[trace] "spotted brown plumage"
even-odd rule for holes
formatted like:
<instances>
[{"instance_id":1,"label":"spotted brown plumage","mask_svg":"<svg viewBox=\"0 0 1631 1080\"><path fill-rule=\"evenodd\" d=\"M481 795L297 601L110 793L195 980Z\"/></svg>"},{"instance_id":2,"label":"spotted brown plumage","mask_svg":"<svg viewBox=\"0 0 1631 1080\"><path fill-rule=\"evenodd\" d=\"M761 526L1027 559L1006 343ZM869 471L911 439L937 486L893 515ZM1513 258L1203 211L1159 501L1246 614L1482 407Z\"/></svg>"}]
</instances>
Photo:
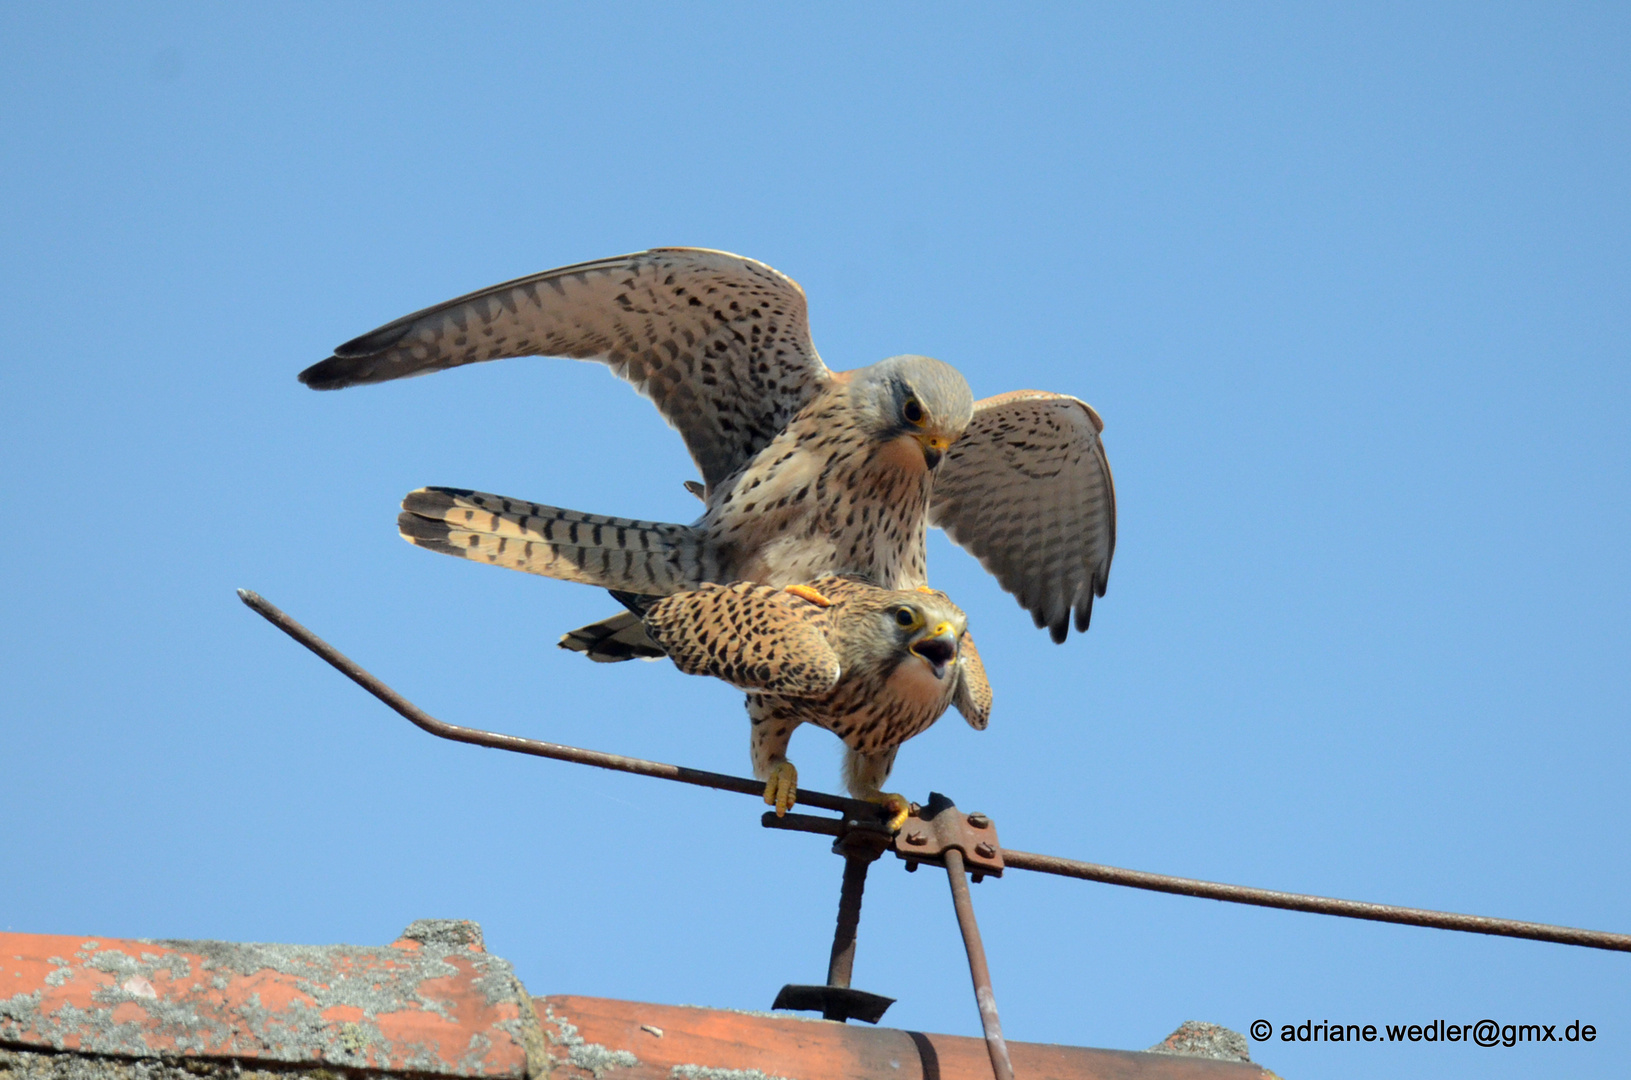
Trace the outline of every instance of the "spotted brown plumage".
<instances>
[{"instance_id":1,"label":"spotted brown plumage","mask_svg":"<svg viewBox=\"0 0 1631 1080\"><path fill-rule=\"evenodd\" d=\"M681 434L703 479L704 516L688 525L614 519L458 489L426 488L408 495L400 522L404 537L434 550L613 589L659 595L710 581L749 580L778 586L829 573L857 574L884 588L909 588L926 583L924 530L931 520L977 556L1057 640L1089 621L1093 599L1104 592L1114 545L1114 494L1096 413L1075 398L1025 391L976 402L958 371L927 357L898 356L847 373L827 370L810 339L804 294L794 281L759 262L713 250L667 248L571 266L505 283L414 313L344 344L300 376L313 389L338 389L505 357L554 355L602 361L649 398ZM630 614L588 627L573 645L595 654L596 640L626 640L638 623Z\"/></svg>"},{"instance_id":2,"label":"spotted brown plumage","mask_svg":"<svg viewBox=\"0 0 1631 1080\"><path fill-rule=\"evenodd\" d=\"M727 586L707 585L658 600L646 612L644 622L650 637L688 674L711 675L747 691L755 775L767 781L766 799L782 814L794 803L797 774L785 754L796 726L811 722L838 735L845 743L845 784L855 797L882 802L899 813L906 800L881 792L901 743L928 728L953 705L977 730L986 727L993 698L963 612L942 593L932 590L883 590L851 578L829 576L786 589L740 582Z\"/></svg>"}]
</instances>

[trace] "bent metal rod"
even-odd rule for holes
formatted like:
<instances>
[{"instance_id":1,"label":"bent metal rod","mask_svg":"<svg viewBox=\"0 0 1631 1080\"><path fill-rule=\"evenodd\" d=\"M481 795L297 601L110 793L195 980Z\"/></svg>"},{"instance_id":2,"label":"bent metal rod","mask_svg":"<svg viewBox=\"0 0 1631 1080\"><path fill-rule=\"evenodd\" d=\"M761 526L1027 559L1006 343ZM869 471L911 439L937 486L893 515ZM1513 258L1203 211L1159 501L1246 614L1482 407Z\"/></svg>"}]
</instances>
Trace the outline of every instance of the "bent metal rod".
<instances>
[{"instance_id":1,"label":"bent metal rod","mask_svg":"<svg viewBox=\"0 0 1631 1080\"><path fill-rule=\"evenodd\" d=\"M1212 882L1127 869L1004 848L1002 856L1007 867L1134 888L1222 901L1334 916L1541 941L1613 951L1631 952L1631 935L1286 892ZM237 593L244 603L402 716L429 733L451 740L762 797L763 783L755 780L463 727L431 717L258 594L241 588ZM797 794L800 804L869 820L877 818L879 809L870 803L801 788ZM827 831L805 826L801 831Z\"/></svg>"}]
</instances>

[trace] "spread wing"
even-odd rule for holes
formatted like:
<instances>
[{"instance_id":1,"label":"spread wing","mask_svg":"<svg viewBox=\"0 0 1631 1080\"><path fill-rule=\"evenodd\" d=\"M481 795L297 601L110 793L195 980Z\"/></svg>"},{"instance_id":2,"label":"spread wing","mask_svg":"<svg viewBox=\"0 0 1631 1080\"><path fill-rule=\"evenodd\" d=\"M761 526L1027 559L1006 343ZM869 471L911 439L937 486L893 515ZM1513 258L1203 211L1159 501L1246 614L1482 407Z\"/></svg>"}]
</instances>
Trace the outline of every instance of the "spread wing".
<instances>
[{"instance_id":1,"label":"spread wing","mask_svg":"<svg viewBox=\"0 0 1631 1080\"><path fill-rule=\"evenodd\" d=\"M1105 593L1115 543L1116 513L1112 475L1099 434L1103 423L1092 408L1074 397L1035 391L1018 391L978 401L969 428L949 449L934 482L929 510L929 523L944 528L954 542L971 552L1059 643L1067 637L1072 609L1079 632L1088 628L1094 598Z\"/></svg>"},{"instance_id":2,"label":"spread wing","mask_svg":"<svg viewBox=\"0 0 1631 1080\"><path fill-rule=\"evenodd\" d=\"M793 697L819 697L831 692L842 674L840 662L825 637L826 610L780 589L743 582L729 586L705 585L698 589L669 596L652 605L644 618L647 632L686 674L711 675L745 690L770 692Z\"/></svg>"},{"instance_id":3,"label":"spread wing","mask_svg":"<svg viewBox=\"0 0 1631 1080\"><path fill-rule=\"evenodd\" d=\"M303 371L299 379L313 389L333 389L400 378L488 360L535 355L602 361L652 400L667 421L679 431L708 485L717 484L758 453L830 377L810 339L804 293L794 281L762 263L731 254L700 249L666 248L570 266L496 285L405 316L336 348L333 356Z\"/></svg>"}]
</instances>

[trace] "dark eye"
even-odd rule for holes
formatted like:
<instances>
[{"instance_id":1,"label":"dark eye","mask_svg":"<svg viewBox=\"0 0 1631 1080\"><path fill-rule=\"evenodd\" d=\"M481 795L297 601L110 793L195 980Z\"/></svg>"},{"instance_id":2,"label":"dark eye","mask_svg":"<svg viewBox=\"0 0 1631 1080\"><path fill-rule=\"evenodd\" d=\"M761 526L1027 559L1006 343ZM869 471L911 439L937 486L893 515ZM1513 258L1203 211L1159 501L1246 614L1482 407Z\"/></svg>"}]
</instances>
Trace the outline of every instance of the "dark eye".
<instances>
[{"instance_id":1,"label":"dark eye","mask_svg":"<svg viewBox=\"0 0 1631 1080\"><path fill-rule=\"evenodd\" d=\"M904 608L897 609L895 617L898 625L902 627L912 627L916 621L916 615L910 608Z\"/></svg>"},{"instance_id":2,"label":"dark eye","mask_svg":"<svg viewBox=\"0 0 1631 1080\"><path fill-rule=\"evenodd\" d=\"M905 419L910 423L917 425L923 422L925 414L920 404L914 399L910 399L904 404L902 412Z\"/></svg>"}]
</instances>

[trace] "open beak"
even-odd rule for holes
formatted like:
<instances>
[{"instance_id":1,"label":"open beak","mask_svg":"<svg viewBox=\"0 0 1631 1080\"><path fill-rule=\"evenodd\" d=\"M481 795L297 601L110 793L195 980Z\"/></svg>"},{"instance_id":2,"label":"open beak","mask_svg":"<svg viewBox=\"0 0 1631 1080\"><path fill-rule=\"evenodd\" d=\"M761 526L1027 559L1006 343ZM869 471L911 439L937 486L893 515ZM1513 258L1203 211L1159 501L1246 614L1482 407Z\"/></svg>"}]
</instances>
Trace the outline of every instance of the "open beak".
<instances>
[{"instance_id":1,"label":"open beak","mask_svg":"<svg viewBox=\"0 0 1631 1080\"><path fill-rule=\"evenodd\" d=\"M915 437L922 447L927 467L932 470L937 466L952 441L942 436L920 434Z\"/></svg>"},{"instance_id":2,"label":"open beak","mask_svg":"<svg viewBox=\"0 0 1631 1080\"><path fill-rule=\"evenodd\" d=\"M928 662L937 680L943 678L957 657L957 637L949 623L942 623L933 628L931 634L920 639L910 646L910 652Z\"/></svg>"}]
</instances>

